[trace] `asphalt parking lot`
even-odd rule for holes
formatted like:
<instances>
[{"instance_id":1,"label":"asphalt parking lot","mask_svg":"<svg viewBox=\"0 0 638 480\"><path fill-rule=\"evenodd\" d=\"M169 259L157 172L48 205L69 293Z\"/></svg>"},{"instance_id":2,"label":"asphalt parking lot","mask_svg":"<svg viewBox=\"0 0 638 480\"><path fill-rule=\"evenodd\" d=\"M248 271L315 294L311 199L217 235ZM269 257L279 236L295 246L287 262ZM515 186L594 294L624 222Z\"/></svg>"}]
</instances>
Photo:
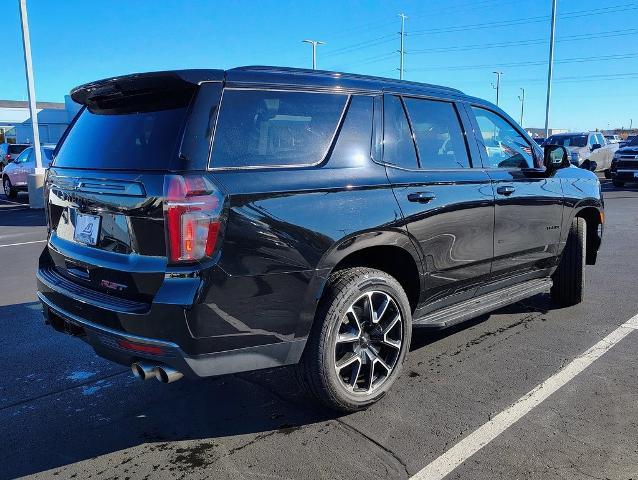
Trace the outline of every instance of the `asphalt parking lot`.
<instances>
[{"instance_id":1,"label":"asphalt parking lot","mask_svg":"<svg viewBox=\"0 0 638 480\"><path fill-rule=\"evenodd\" d=\"M43 214L27 209L25 195L13 204L0 195L0 412L0 477L127 479L150 478L410 478L419 472L638 313L638 187L615 189L605 181L606 231L597 266L587 268L587 301L575 307L554 310L546 295L539 295L441 334L416 330L404 373L384 400L363 412L342 416L317 408L303 392L297 391L289 370L283 369L194 382L186 380L169 385L135 380L128 369L98 359L88 345L45 328L35 296L34 270L46 236ZM638 479L638 332L633 330L580 373L452 471L447 478L462 479L590 478L594 479Z\"/></svg>"}]
</instances>

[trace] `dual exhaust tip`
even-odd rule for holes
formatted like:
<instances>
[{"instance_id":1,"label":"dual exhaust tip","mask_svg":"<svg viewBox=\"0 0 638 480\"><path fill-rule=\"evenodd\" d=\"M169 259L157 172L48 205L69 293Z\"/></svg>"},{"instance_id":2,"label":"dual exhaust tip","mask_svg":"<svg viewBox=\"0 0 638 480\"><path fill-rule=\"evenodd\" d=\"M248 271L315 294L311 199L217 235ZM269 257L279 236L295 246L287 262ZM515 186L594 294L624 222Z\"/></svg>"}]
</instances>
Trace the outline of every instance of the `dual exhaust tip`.
<instances>
[{"instance_id":1,"label":"dual exhaust tip","mask_svg":"<svg viewBox=\"0 0 638 480\"><path fill-rule=\"evenodd\" d=\"M131 370L136 377L142 380L147 380L154 378L163 383L172 383L182 378L183 374L177 370L165 365L157 365L147 362L140 361L142 362L136 362L131 365Z\"/></svg>"}]
</instances>

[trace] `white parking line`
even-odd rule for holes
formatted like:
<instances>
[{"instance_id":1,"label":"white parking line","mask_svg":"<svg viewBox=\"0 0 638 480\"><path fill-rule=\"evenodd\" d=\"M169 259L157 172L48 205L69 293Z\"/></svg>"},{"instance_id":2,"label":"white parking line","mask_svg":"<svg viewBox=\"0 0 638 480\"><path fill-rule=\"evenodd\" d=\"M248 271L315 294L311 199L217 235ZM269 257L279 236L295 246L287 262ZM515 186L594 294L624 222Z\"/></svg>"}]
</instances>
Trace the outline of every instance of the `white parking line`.
<instances>
[{"instance_id":1,"label":"white parking line","mask_svg":"<svg viewBox=\"0 0 638 480\"><path fill-rule=\"evenodd\" d=\"M35 241L32 241L16 243L1 245L0 244L0 248L15 246L25 245L29 244L42 243L48 241L46 240L39 240Z\"/></svg>"},{"instance_id":2,"label":"white parking line","mask_svg":"<svg viewBox=\"0 0 638 480\"><path fill-rule=\"evenodd\" d=\"M16 202L4 199L0 199L0 202L4 202L12 204L17 205L28 207L28 204L20 203L21 202Z\"/></svg>"},{"instance_id":3,"label":"white parking line","mask_svg":"<svg viewBox=\"0 0 638 480\"><path fill-rule=\"evenodd\" d=\"M441 480L482 448L488 444L516 422L579 374L630 333L638 328L638 316L637 314L592 347L571 362L565 367L529 392L508 408L470 434L413 476L410 480Z\"/></svg>"}]
</instances>

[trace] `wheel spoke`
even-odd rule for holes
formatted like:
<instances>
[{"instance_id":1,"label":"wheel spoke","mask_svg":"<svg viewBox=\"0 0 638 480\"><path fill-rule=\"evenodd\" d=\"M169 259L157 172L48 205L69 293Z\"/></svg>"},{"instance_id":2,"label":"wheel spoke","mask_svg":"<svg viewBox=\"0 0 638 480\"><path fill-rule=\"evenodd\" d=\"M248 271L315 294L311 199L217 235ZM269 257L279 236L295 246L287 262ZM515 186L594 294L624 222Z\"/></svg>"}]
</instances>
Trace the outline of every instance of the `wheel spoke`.
<instances>
[{"instance_id":1,"label":"wheel spoke","mask_svg":"<svg viewBox=\"0 0 638 480\"><path fill-rule=\"evenodd\" d=\"M336 362L336 367L338 371L342 371L341 370L355 362L361 362L359 355L353 352L349 352Z\"/></svg>"},{"instance_id":2,"label":"wheel spoke","mask_svg":"<svg viewBox=\"0 0 638 480\"><path fill-rule=\"evenodd\" d=\"M383 317L386 312L389 305L391 301L391 299L388 294L384 294L385 298L384 302L381 307L380 311L377 316L377 322L383 319Z\"/></svg>"},{"instance_id":3,"label":"wheel spoke","mask_svg":"<svg viewBox=\"0 0 638 480\"><path fill-rule=\"evenodd\" d=\"M365 295L367 295L367 302L369 311L369 315L370 321L375 325L378 321L377 315L373 305L372 298L373 292L369 292Z\"/></svg>"},{"instance_id":4,"label":"wheel spoke","mask_svg":"<svg viewBox=\"0 0 638 480\"><path fill-rule=\"evenodd\" d=\"M396 340L388 338L388 336L391 331L397 324L401 318L398 314L383 331L383 343L391 347L396 349L400 349L401 345L401 340Z\"/></svg>"},{"instance_id":5,"label":"wheel spoke","mask_svg":"<svg viewBox=\"0 0 638 480\"><path fill-rule=\"evenodd\" d=\"M356 388L358 378L360 374L362 367L362 363L361 358L357 355L356 362L357 363L353 363L353 367L349 381L349 385L352 389Z\"/></svg>"},{"instance_id":6,"label":"wheel spoke","mask_svg":"<svg viewBox=\"0 0 638 480\"><path fill-rule=\"evenodd\" d=\"M350 343L355 342L359 340L360 336L359 334L350 332L345 332L347 333L340 333L337 339L337 343Z\"/></svg>"},{"instance_id":7,"label":"wheel spoke","mask_svg":"<svg viewBox=\"0 0 638 480\"><path fill-rule=\"evenodd\" d=\"M357 315L352 307L351 307L347 310L346 315L350 315L354 321L356 325L357 335L360 336L362 332L361 323Z\"/></svg>"}]
</instances>

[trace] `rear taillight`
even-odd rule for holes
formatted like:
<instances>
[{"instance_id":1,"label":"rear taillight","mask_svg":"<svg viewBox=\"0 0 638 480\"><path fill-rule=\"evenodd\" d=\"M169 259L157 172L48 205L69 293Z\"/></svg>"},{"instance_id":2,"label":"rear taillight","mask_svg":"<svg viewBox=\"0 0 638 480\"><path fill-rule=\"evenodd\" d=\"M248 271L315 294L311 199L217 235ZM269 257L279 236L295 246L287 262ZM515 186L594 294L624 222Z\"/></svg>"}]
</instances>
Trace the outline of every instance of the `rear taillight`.
<instances>
[{"instance_id":1,"label":"rear taillight","mask_svg":"<svg viewBox=\"0 0 638 480\"><path fill-rule=\"evenodd\" d=\"M6 160L11 160L11 154L6 154L5 157Z\"/></svg>"},{"instance_id":2,"label":"rear taillight","mask_svg":"<svg viewBox=\"0 0 638 480\"><path fill-rule=\"evenodd\" d=\"M197 261L213 256L220 231L223 196L216 186L205 177L192 175L185 176L177 175L166 175L164 182L165 206L165 215L168 256L170 263L185 263Z\"/></svg>"}]
</instances>

